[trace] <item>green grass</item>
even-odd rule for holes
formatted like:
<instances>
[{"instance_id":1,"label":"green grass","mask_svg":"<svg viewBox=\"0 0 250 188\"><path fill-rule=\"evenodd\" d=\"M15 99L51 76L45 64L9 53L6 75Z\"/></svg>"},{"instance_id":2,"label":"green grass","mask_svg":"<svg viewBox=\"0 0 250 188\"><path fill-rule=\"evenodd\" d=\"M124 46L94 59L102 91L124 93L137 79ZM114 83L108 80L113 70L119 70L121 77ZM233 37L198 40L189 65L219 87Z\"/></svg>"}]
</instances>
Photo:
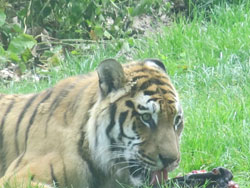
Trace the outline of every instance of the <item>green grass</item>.
<instances>
[{"instance_id":1,"label":"green grass","mask_svg":"<svg viewBox=\"0 0 250 188\"><path fill-rule=\"evenodd\" d=\"M182 150L182 161L179 168L170 175L173 177L180 173L186 174L194 169L205 169L210 170L215 167L222 166L232 170L234 176L234 180L239 184L241 188L250 187L250 92L250 2L246 1L242 1L242 3L231 5L222 5L219 7L214 7L210 14L206 15L202 13L197 14L190 22L180 16L170 27L165 27L162 31L147 38L142 38L134 40L128 39L129 48L121 48L116 49L116 43L101 44L96 46L92 53L81 57L69 57L62 65L62 70L59 72L52 70L49 76L49 82L46 80L41 83L35 83L28 81L17 83L10 83L6 85L0 84L0 92L11 93L19 93L36 92L48 87L63 78L72 75L87 72L95 68L98 63L105 58L110 57L114 57L124 61L123 53L129 54L134 59L141 59L151 57L159 58L164 62L173 81L180 95L185 115L185 128L182 139L181 152Z\"/></svg>"}]
</instances>

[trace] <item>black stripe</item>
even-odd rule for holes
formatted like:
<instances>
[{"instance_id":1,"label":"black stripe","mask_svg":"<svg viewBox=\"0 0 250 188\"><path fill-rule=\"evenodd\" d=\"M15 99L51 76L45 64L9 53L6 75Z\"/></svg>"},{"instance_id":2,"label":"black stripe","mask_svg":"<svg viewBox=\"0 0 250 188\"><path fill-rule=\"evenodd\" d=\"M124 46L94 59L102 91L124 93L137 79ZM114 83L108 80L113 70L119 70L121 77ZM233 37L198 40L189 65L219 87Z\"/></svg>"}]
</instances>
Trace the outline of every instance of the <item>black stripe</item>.
<instances>
[{"instance_id":1,"label":"black stripe","mask_svg":"<svg viewBox=\"0 0 250 188\"><path fill-rule=\"evenodd\" d=\"M88 121L89 117L89 113L86 113L83 119L79 132L81 133L80 138L78 142L77 149L78 147L78 153L81 157L86 164L87 162L88 168L89 170L92 175L91 177L92 177L90 181L91 187L102 187L103 183L102 181L103 177L106 177L99 170L95 169L93 164L92 163L90 159L89 153L85 151L83 147L84 147L85 133L83 130L85 123ZM95 95L93 95L88 103L88 108L86 109L91 109L95 103ZM81 95L80 95L78 96L83 96Z\"/></svg>"},{"instance_id":2,"label":"black stripe","mask_svg":"<svg viewBox=\"0 0 250 188\"><path fill-rule=\"evenodd\" d=\"M168 104L171 104L177 102L174 100L167 100Z\"/></svg>"},{"instance_id":3,"label":"black stripe","mask_svg":"<svg viewBox=\"0 0 250 188\"><path fill-rule=\"evenodd\" d=\"M146 90L145 92L144 90L144 95L152 95L157 94L157 91Z\"/></svg>"},{"instance_id":4,"label":"black stripe","mask_svg":"<svg viewBox=\"0 0 250 188\"><path fill-rule=\"evenodd\" d=\"M137 84L134 84L131 88L131 92L130 96L133 98L134 97L136 93L138 88L137 89Z\"/></svg>"},{"instance_id":5,"label":"black stripe","mask_svg":"<svg viewBox=\"0 0 250 188\"><path fill-rule=\"evenodd\" d=\"M138 153L144 158L145 158L155 164L155 160L145 154L141 151L139 149Z\"/></svg>"},{"instance_id":6,"label":"black stripe","mask_svg":"<svg viewBox=\"0 0 250 188\"><path fill-rule=\"evenodd\" d=\"M83 147L85 136L85 134L81 129L81 133L80 138L78 142L78 153L82 158L84 155Z\"/></svg>"},{"instance_id":7,"label":"black stripe","mask_svg":"<svg viewBox=\"0 0 250 188\"><path fill-rule=\"evenodd\" d=\"M123 124L125 121L128 115L128 111L124 111L126 112L121 112L119 118L119 125L122 126L123 126Z\"/></svg>"},{"instance_id":8,"label":"black stripe","mask_svg":"<svg viewBox=\"0 0 250 188\"><path fill-rule=\"evenodd\" d=\"M115 142L116 141L112 138L110 138L110 133L113 128L115 124L115 118L117 107L118 106L114 103L110 104L109 110L110 118L110 122L106 130L106 133L107 137L111 140L111 144L114 144Z\"/></svg>"},{"instance_id":9,"label":"black stripe","mask_svg":"<svg viewBox=\"0 0 250 188\"><path fill-rule=\"evenodd\" d=\"M122 112L119 117L119 125L120 129L119 138L118 136L119 140L122 140L122 136L123 137L133 140L136 139L134 137L130 137L125 134L123 129L123 125L128 115L128 111L124 111L126 112Z\"/></svg>"},{"instance_id":10,"label":"black stripe","mask_svg":"<svg viewBox=\"0 0 250 188\"><path fill-rule=\"evenodd\" d=\"M171 91L169 91L167 92L171 94L175 97L176 97L175 93Z\"/></svg>"},{"instance_id":11,"label":"black stripe","mask_svg":"<svg viewBox=\"0 0 250 188\"><path fill-rule=\"evenodd\" d=\"M159 89L161 90L163 94L169 93L173 95L174 96L176 96L174 92L170 90L166 90L162 88Z\"/></svg>"},{"instance_id":12,"label":"black stripe","mask_svg":"<svg viewBox=\"0 0 250 188\"><path fill-rule=\"evenodd\" d=\"M89 106L85 109L89 109L88 110L84 115L86 116L83 116L83 118L79 131L80 132L83 134L84 133L83 130L84 127L89 118L89 110L91 110L94 104L95 104L95 100L94 99L96 98L95 95L92 95L92 96L88 102L89 102L88 105ZM83 135L82 134L81 138L78 142L78 146L81 146L83 144L83 140L85 139L85 136ZM83 139L82 141L81 139L82 139Z\"/></svg>"},{"instance_id":13,"label":"black stripe","mask_svg":"<svg viewBox=\"0 0 250 188\"><path fill-rule=\"evenodd\" d=\"M49 110L50 112L47 119L46 123L45 132L45 136L47 136L48 126L48 124L55 111L59 105L62 100L68 95L72 88L73 89L75 85L75 83L74 83L72 84L71 84L60 92L56 97L55 95L55 98L52 103Z\"/></svg>"},{"instance_id":14,"label":"black stripe","mask_svg":"<svg viewBox=\"0 0 250 188\"><path fill-rule=\"evenodd\" d=\"M132 71L135 73L140 72L147 73L145 72L150 73L152 74L153 73L158 73L162 74L162 72L158 70L146 68L147 67L144 67L140 68L136 70Z\"/></svg>"},{"instance_id":15,"label":"black stripe","mask_svg":"<svg viewBox=\"0 0 250 188\"><path fill-rule=\"evenodd\" d=\"M83 94L84 94L84 90L88 88L90 85L91 84L87 84L85 85L81 88L80 89L77 93L77 96L73 98L75 99L70 101L70 105L68 109L67 107L67 111L70 111L72 113L70 114L75 114L77 107L77 106L79 103L79 99L81 99ZM81 79L81 80L86 78L87 77L88 79L88 75L81 75L79 79ZM65 115L66 117L68 116L66 115ZM69 112L65 112L67 113Z\"/></svg>"},{"instance_id":16,"label":"black stripe","mask_svg":"<svg viewBox=\"0 0 250 188\"><path fill-rule=\"evenodd\" d=\"M133 122L132 129L136 135L137 139L140 139L140 137L137 131L137 127L135 122Z\"/></svg>"},{"instance_id":17,"label":"black stripe","mask_svg":"<svg viewBox=\"0 0 250 188\"><path fill-rule=\"evenodd\" d=\"M148 110L150 109L146 107L139 104L137 107L139 110Z\"/></svg>"},{"instance_id":18,"label":"black stripe","mask_svg":"<svg viewBox=\"0 0 250 188\"><path fill-rule=\"evenodd\" d=\"M19 116L16 126L15 135L15 146L17 155L19 155L20 152L19 151L18 138L19 128L22 120L24 116L34 100L35 100L38 95L33 95L27 102L24 107L22 111Z\"/></svg>"},{"instance_id":19,"label":"black stripe","mask_svg":"<svg viewBox=\"0 0 250 188\"><path fill-rule=\"evenodd\" d=\"M139 79L144 78L148 78L148 75L141 75L139 76L135 76L132 80L133 82L138 80Z\"/></svg>"},{"instance_id":20,"label":"black stripe","mask_svg":"<svg viewBox=\"0 0 250 188\"><path fill-rule=\"evenodd\" d=\"M164 82L161 80L154 78L152 78L146 81L140 86L140 90L144 90L151 86L152 84L161 85L168 85L168 83Z\"/></svg>"},{"instance_id":21,"label":"black stripe","mask_svg":"<svg viewBox=\"0 0 250 188\"><path fill-rule=\"evenodd\" d=\"M56 185L56 187L59 187L59 183L55 175L53 166L54 165L50 164L50 171L51 179L53 183L53 185Z\"/></svg>"},{"instance_id":22,"label":"black stripe","mask_svg":"<svg viewBox=\"0 0 250 188\"><path fill-rule=\"evenodd\" d=\"M141 145L142 145L146 143L146 141L144 141L137 143L133 143L131 147L132 149L134 146Z\"/></svg>"},{"instance_id":23,"label":"black stripe","mask_svg":"<svg viewBox=\"0 0 250 188\"><path fill-rule=\"evenodd\" d=\"M68 185L68 180L67 175L66 166L63 160L63 172L64 182L67 187Z\"/></svg>"},{"instance_id":24,"label":"black stripe","mask_svg":"<svg viewBox=\"0 0 250 188\"><path fill-rule=\"evenodd\" d=\"M135 133L136 130L136 126L135 122L133 122L132 129Z\"/></svg>"},{"instance_id":25,"label":"black stripe","mask_svg":"<svg viewBox=\"0 0 250 188\"><path fill-rule=\"evenodd\" d=\"M145 163L149 165L154 166L157 164L154 162L149 161L144 158L141 158L141 160Z\"/></svg>"},{"instance_id":26,"label":"black stripe","mask_svg":"<svg viewBox=\"0 0 250 188\"><path fill-rule=\"evenodd\" d=\"M28 138L30 129L33 124L34 121L38 110L40 105L50 98L51 94L52 94L52 90L47 90L47 94L45 96L37 105L30 118L29 123L26 129L25 136L25 152L27 148L27 146Z\"/></svg>"},{"instance_id":27,"label":"black stripe","mask_svg":"<svg viewBox=\"0 0 250 188\"><path fill-rule=\"evenodd\" d=\"M133 110L132 113L132 117L140 115L136 110Z\"/></svg>"},{"instance_id":28,"label":"black stripe","mask_svg":"<svg viewBox=\"0 0 250 188\"><path fill-rule=\"evenodd\" d=\"M32 125L36 116L38 110L40 105L46 101L47 100L48 100L52 93L52 90L47 90L47 94L45 96L37 105L30 118L29 123L26 129L25 136L25 145L23 154L21 156L16 164L16 168L18 167L23 158L25 153L26 153L28 140L29 132Z\"/></svg>"},{"instance_id":29,"label":"black stripe","mask_svg":"<svg viewBox=\"0 0 250 188\"><path fill-rule=\"evenodd\" d=\"M143 175L147 174L143 172L146 170L140 166L136 160L131 160L130 159L129 164L131 167L129 169L130 175L134 177L136 177L140 176L147 177ZM138 165L135 165L136 164Z\"/></svg>"},{"instance_id":30,"label":"black stripe","mask_svg":"<svg viewBox=\"0 0 250 188\"><path fill-rule=\"evenodd\" d=\"M67 120L68 114L69 112L74 115L75 114L77 109L77 105L79 105L79 101L80 101L84 93L84 90L88 88L89 86L90 85L85 85L85 86L81 88L78 92L76 97L74 98L73 103L71 99L69 106L65 112L64 113L64 119L65 125L68 125L68 121Z\"/></svg>"},{"instance_id":31,"label":"black stripe","mask_svg":"<svg viewBox=\"0 0 250 188\"><path fill-rule=\"evenodd\" d=\"M162 98L156 97L152 98L151 98L146 102L148 103L152 101L162 100L160 99Z\"/></svg>"},{"instance_id":32,"label":"black stripe","mask_svg":"<svg viewBox=\"0 0 250 188\"><path fill-rule=\"evenodd\" d=\"M126 101L126 106L133 109L135 108L134 105L134 104L131 100L127 100L129 101Z\"/></svg>"},{"instance_id":33,"label":"black stripe","mask_svg":"<svg viewBox=\"0 0 250 188\"><path fill-rule=\"evenodd\" d=\"M83 160L87 163L88 169L91 174L91 179L89 181L91 186L89 187L94 188L104 187L102 186L104 185L106 180L105 178L106 176L102 173L103 172L99 170L94 167L94 165L90 159L86 158Z\"/></svg>"},{"instance_id":34,"label":"black stripe","mask_svg":"<svg viewBox=\"0 0 250 188\"><path fill-rule=\"evenodd\" d=\"M11 110L13 106L15 101L13 100L12 100L5 112L3 117L2 118L0 129L0 159L2 166L2 172L5 172L6 168L6 158L3 146L4 138L3 130L4 128L5 121L7 116Z\"/></svg>"},{"instance_id":35,"label":"black stripe","mask_svg":"<svg viewBox=\"0 0 250 188\"><path fill-rule=\"evenodd\" d=\"M69 106L66 111L65 111L63 116L64 120L64 125L67 126L68 126L68 122L67 117L69 115L67 115L69 111L68 112Z\"/></svg>"},{"instance_id":36,"label":"black stripe","mask_svg":"<svg viewBox=\"0 0 250 188\"><path fill-rule=\"evenodd\" d=\"M91 177L92 177L90 181L91 181L92 186L90 187L101 187L101 186L103 182L100 181L103 176L104 178L104 176L100 171L95 169L93 164L92 163L90 159L89 153L84 151L83 148L84 141L85 135L85 134L82 130L81 132L81 136L79 141L78 142L78 153L81 157L86 164L87 162L87 164L89 171L92 175Z\"/></svg>"},{"instance_id":37,"label":"black stripe","mask_svg":"<svg viewBox=\"0 0 250 188\"><path fill-rule=\"evenodd\" d=\"M109 134L114 126L115 124L115 116L117 108L117 105L114 103L112 103L109 108L110 120L110 122L106 130L106 133L108 137L110 137Z\"/></svg>"},{"instance_id":38,"label":"black stripe","mask_svg":"<svg viewBox=\"0 0 250 188\"><path fill-rule=\"evenodd\" d=\"M155 130L157 126L154 120L151 118L151 120L149 122L150 128L153 130Z\"/></svg>"},{"instance_id":39,"label":"black stripe","mask_svg":"<svg viewBox=\"0 0 250 188\"><path fill-rule=\"evenodd\" d=\"M15 102L16 101L12 100L5 112L1 122L0 130L4 130L3 129L7 115L9 114Z\"/></svg>"}]
</instances>

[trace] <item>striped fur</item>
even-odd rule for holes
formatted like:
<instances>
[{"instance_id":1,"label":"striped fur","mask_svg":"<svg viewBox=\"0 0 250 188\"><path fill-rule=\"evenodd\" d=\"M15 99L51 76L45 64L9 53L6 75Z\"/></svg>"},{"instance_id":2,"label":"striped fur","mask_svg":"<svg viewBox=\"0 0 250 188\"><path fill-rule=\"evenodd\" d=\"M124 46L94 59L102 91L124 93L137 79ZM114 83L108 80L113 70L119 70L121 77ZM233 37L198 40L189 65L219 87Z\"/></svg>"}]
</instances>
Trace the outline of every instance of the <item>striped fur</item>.
<instances>
[{"instance_id":1,"label":"striped fur","mask_svg":"<svg viewBox=\"0 0 250 188\"><path fill-rule=\"evenodd\" d=\"M30 178L32 185L41 185L48 188L54 185L61 187L88 188L118 188L120 183L138 187L147 182L153 172L165 169L169 172L178 166L180 159L179 142L183 126L183 117L178 95L167 74L164 66L159 60L147 59L122 65L112 59L108 59L100 63L96 71L83 76L71 77L63 80L53 87L37 94L19 95L8 95L0 94L0 188L7 181L11 184L22 182L26 186Z\"/></svg>"}]
</instances>

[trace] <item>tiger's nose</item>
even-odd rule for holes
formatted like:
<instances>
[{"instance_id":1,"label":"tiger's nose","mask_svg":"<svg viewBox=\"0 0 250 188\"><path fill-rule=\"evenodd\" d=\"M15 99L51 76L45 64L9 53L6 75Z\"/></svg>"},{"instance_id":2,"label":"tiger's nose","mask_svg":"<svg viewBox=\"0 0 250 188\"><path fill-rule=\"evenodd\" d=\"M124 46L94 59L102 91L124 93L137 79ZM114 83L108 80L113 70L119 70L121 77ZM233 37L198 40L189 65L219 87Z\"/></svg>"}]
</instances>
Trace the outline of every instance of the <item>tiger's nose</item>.
<instances>
[{"instance_id":1,"label":"tiger's nose","mask_svg":"<svg viewBox=\"0 0 250 188\"><path fill-rule=\"evenodd\" d=\"M159 158L164 166L164 168L168 166L170 164L177 160L178 159L173 157L173 158L166 157L160 154L159 153Z\"/></svg>"}]
</instances>

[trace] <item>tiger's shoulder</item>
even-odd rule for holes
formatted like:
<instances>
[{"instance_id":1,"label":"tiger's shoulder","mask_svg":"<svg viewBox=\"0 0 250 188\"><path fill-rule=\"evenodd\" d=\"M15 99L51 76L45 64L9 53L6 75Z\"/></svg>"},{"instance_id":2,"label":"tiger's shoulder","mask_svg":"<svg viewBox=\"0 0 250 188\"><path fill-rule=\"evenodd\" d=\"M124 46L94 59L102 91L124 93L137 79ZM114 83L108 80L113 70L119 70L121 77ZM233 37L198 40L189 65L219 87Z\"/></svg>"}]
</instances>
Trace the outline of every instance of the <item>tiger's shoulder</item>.
<instances>
[{"instance_id":1,"label":"tiger's shoulder","mask_svg":"<svg viewBox=\"0 0 250 188\"><path fill-rule=\"evenodd\" d=\"M63 187L84 187L99 188L103 187L114 188L118 187L118 181L137 187L142 185L148 178L154 182L157 174L164 173L166 174L178 166L180 159L179 142L183 126L182 110L177 93L166 72L166 68L161 61L154 59L140 60L122 64L113 59L108 59L101 62L95 71L89 74L70 77L60 81L54 86L38 93L28 94L0 94L0 101L1 112L0 117L0 177L4 176L0 181L0 187L3 179L10 179L17 174L21 181L29 179L29 173L34 177L32 181L41 183L45 185L56 183Z\"/></svg>"}]
</instances>

